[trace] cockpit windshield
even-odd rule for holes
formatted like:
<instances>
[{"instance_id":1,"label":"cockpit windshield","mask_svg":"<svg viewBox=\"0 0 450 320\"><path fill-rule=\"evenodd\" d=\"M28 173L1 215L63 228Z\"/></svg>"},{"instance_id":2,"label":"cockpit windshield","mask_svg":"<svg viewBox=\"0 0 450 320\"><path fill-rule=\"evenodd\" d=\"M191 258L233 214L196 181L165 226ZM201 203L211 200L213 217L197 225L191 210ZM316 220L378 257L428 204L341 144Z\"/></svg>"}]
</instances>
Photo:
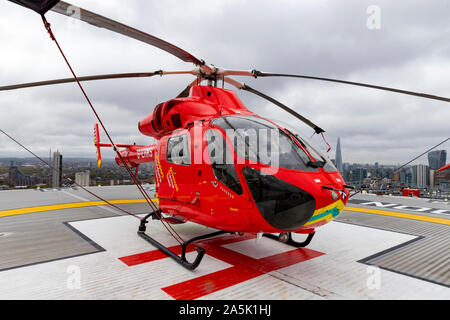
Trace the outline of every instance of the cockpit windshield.
<instances>
[{"instance_id":1,"label":"cockpit windshield","mask_svg":"<svg viewBox=\"0 0 450 320\"><path fill-rule=\"evenodd\" d=\"M232 143L237 155L249 163L259 163L281 168L309 171L318 171L318 167L322 167L321 163L317 164L314 159L313 155L308 154L307 149L301 141L302 149L295 141L296 137L292 137L270 122L258 117L234 115L220 117L211 121L211 124L216 125L222 128Z\"/></svg>"}]
</instances>

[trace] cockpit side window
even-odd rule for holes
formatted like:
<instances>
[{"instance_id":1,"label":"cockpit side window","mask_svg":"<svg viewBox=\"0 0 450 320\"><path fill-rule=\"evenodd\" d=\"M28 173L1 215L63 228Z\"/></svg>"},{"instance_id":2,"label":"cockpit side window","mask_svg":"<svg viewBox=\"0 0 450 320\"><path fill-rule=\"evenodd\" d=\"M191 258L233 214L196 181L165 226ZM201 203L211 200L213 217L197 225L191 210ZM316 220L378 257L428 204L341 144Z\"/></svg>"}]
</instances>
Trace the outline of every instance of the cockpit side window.
<instances>
[{"instance_id":1,"label":"cockpit side window","mask_svg":"<svg viewBox=\"0 0 450 320\"><path fill-rule=\"evenodd\" d=\"M167 146L167 154L166 158L168 162L185 165L190 165L191 163L190 153L189 146L189 137L187 133L180 135L171 137L168 141Z\"/></svg>"}]
</instances>

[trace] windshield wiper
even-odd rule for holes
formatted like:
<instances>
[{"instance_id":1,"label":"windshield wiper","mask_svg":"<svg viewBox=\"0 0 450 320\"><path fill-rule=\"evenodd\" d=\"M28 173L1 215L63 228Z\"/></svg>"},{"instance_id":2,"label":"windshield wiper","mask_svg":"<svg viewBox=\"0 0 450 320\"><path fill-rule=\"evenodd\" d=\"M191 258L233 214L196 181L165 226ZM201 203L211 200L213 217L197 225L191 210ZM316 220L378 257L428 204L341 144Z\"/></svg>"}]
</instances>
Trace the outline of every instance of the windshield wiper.
<instances>
[{"instance_id":1,"label":"windshield wiper","mask_svg":"<svg viewBox=\"0 0 450 320\"><path fill-rule=\"evenodd\" d=\"M325 164L325 162L323 161L314 161L307 153L302 150L309 159L312 159L307 162L306 163L307 166L314 168L323 168ZM308 149L298 136L293 134L292 132L285 128L285 129L289 134L288 136L295 142L299 143L301 146L307 150L309 150ZM280 130L279 128L280 132L282 132L281 128Z\"/></svg>"},{"instance_id":2,"label":"windshield wiper","mask_svg":"<svg viewBox=\"0 0 450 320\"><path fill-rule=\"evenodd\" d=\"M325 164L323 161L310 161L307 163L307 167L308 166L315 168L323 168Z\"/></svg>"}]
</instances>

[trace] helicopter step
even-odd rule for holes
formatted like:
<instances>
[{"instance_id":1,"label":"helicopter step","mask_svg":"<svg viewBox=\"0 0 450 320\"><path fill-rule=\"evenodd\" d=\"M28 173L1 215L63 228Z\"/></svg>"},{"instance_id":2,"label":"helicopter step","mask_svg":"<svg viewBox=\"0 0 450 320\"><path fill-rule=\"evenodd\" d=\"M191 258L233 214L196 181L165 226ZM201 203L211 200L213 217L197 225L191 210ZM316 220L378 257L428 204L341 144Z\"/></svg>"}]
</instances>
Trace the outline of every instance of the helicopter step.
<instances>
[{"instance_id":1,"label":"helicopter step","mask_svg":"<svg viewBox=\"0 0 450 320\"><path fill-rule=\"evenodd\" d=\"M152 220L162 220L171 224L182 224L186 223L187 220L176 217L163 217L162 214L161 210L156 211L158 212L153 212L147 215L144 219L147 220L147 218L151 217Z\"/></svg>"},{"instance_id":2,"label":"helicopter step","mask_svg":"<svg viewBox=\"0 0 450 320\"><path fill-rule=\"evenodd\" d=\"M182 243L181 244L181 256L174 252L151 237L145 233L147 220L150 216L153 219L157 219L161 215L157 215L154 211L143 218L139 227L137 234L142 238L153 245L162 252L173 259L178 263L184 267L189 270L193 270L198 267L202 260L206 251L206 250L200 247L196 247L197 255L193 263L189 262L186 258L186 253L188 245L196 241L205 239L213 237L227 233L231 233L226 231L219 231L195 237Z\"/></svg>"},{"instance_id":3,"label":"helicopter step","mask_svg":"<svg viewBox=\"0 0 450 320\"><path fill-rule=\"evenodd\" d=\"M293 240L291 232L284 232L286 233L281 233L277 236L273 234L268 234L266 233L262 235L266 237L286 244L297 248L300 248L308 246L315 234L315 232L308 234L308 236L306 240L302 242L298 242L294 240Z\"/></svg>"},{"instance_id":4,"label":"helicopter step","mask_svg":"<svg viewBox=\"0 0 450 320\"><path fill-rule=\"evenodd\" d=\"M182 219L175 217L165 217L167 218L163 218L161 219L171 224L182 224L186 223L187 220L186 219Z\"/></svg>"}]
</instances>

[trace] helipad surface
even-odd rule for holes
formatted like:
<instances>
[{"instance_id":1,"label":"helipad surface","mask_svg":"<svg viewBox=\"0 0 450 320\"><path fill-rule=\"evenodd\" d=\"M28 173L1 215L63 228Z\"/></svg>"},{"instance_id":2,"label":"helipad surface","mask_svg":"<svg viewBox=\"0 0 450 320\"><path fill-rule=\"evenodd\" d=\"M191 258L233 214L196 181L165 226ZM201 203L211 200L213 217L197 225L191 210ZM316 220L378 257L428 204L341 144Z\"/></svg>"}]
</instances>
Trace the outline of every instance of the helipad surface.
<instances>
[{"instance_id":1,"label":"helipad surface","mask_svg":"<svg viewBox=\"0 0 450 320\"><path fill-rule=\"evenodd\" d=\"M85 206L86 202L95 201L80 190L65 189L44 191L0 191L0 289L0 299L280 299L450 299L449 236L449 204L442 202L430 203L425 200L361 195L333 222L317 230L316 235L307 249L296 249L267 238L258 239L253 235L225 235L195 243L206 249L206 256L196 271L188 271L158 251L137 235L138 219L98 205ZM137 191L132 186L95 188L95 192L110 200L131 200L118 205L134 213L142 214L147 211L146 205L138 201ZM177 244L158 221L150 221L146 231L166 246L173 246ZM173 226L184 239L215 231L192 223ZM190 252L187 259L193 260L196 252ZM28 209L43 206L50 210ZM427 206L430 210L419 210Z\"/></svg>"}]
</instances>

